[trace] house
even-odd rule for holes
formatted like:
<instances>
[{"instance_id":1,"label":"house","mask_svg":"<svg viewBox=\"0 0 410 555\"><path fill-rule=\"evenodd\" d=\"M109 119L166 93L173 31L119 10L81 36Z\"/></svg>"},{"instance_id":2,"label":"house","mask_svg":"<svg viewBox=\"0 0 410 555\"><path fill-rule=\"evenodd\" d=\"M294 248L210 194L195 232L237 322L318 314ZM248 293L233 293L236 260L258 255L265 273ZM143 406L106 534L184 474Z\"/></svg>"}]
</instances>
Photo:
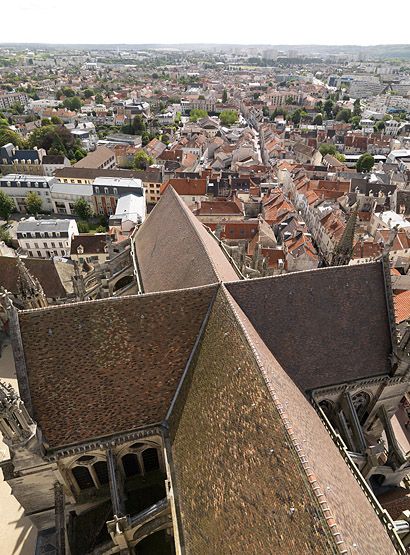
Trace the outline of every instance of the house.
<instances>
[{"instance_id":1,"label":"house","mask_svg":"<svg viewBox=\"0 0 410 555\"><path fill-rule=\"evenodd\" d=\"M29 192L33 191L40 196L42 203L41 210L47 212L51 212L53 208L51 198L51 186L57 182L57 178L44 176L36 176L24 174L8 174L0 177L0 189L12 198L15 204L15 211L18 212L26 213L26 197Z\"/></svg>"},{"instance_id":2,"label":"house","mask_svg":"<svg viewBox=\"0 0 410 555\"><path fill-rule=\"evenodd\" d=\"M115 168L115 153L108 148L104 146L97 146L96 150L87 154L86 156L75 164L74 163L74 168L85 168L107 170Z\"/></svg>"},{"instance_id":3,"label":"house","mask_svg":"<svg viewBox=\"0 0 410 555\"><path fill-rule=\"evenodd\" d=\"M70 250L70 259L81 264L85 262L92 264L98 263L102 264L106 262L108 258L108 244L111 239L109 234L101 233L91 234L89 233L82 234L77 234L72 238Z\"/></svg>"},{"instance_id":4,"label":"house","mask_svg":"<svg viewBox=\"0 0 410 555\"><path fill-rule=\"evenodd\" d=\"M122 235L129 235L134 228L144 222L146 215L146 209L145 190L142 188L143 194L141 197L134 194L129 194L119 198L116 207L115 214L110 216L109 221L109 227L118 227L120 230Z\"/></svg>"},{"instance_id":5,"label":"house","mask_svg":"<svg viewBox=\"0 0 410 555\"><path fill-rule=\"evenodd\" d=\"M24 221L20 221L17 226L17 240L21 249L31 257L38 258L68 257L71 249L71 243L73 236L78 234L78 230L76 221L72 219L68 220L38 220L31 217Z\"/></svg>"},{"instance_id":6,"label":"house","mask_svg":"<svg viewBox=\"0 0 410 555\"><path fill-rule=\"evenodd\" d=\"M150 204L154 204L160 200L160 190L163 180L163 174L161 169L157 167L152 167L145 171L129 170L102 170L87 168L68 167L61 170L57 170L55 175L60 182L67 183L92 184L98 178L108 178L141 179L144 187L147 201Z\"/></svg>"},{"instance_id":7,"label":"house","mask_svg":"<svg viewBox=\"0 0 410 555\"><path fill-rule=\"evenodd\" d=\"M67 214L71 215L74 214L74 210L75 202L80 199L83 199L87 201L91 209L92 213L94 213L96 209L96 204L92 185L86 184L76 184L76 185L64 183L53 183L50 188L52 205L52 211L56 214Z\"/></svg>"},{"instance_id":8,"label":"house","mask_svg":"<svg viewBox=\"0 0 410 555\"><path fill-rule=\"evenodd\" d=\"M62 155L44 155L42 159L42 165L46 176L54 176L55 171L67 167L71 167L70 160L66 156Z\"/></svg>"},{"instance_id":9,"label":"house","mask_svg":"<svg viewBox=\"0 0 410 555\"><path fill-rule=\"evenodd\" d=\"M160 192L161 197L165 193L168 187L172 187L181 197L188 206L196 205L194 204L207 199L207 193L208 183L207 179L197 178L199 179L193 179L188 177L186 178L172 178L161 185Z\"/></svg>"},{"instance_id":10,"label":"house","mask_svg":"<svg viewBox=\"0 0 410 555\"><path fill-rule=\"evenodd\" d=\"M131 194L143 199L143 203L145 203L145 191L141 179L134 178L100 177L95 179L92 185L95 204L95 212L98 214L110 216L115 214L118 200L121 197ZM142 214L142 207L140 212Z\"/></svg>"}]
</instances>

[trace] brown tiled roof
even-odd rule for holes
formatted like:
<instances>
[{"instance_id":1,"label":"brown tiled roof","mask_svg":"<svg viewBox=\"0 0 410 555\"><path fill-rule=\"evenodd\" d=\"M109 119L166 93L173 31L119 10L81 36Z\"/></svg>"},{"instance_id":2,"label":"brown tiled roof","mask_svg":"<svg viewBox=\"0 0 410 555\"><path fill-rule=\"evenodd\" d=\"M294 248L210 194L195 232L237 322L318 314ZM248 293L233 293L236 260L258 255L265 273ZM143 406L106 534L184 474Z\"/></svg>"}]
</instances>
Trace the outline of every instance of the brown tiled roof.
<instances>
[{"instance_id":1,"label":"brown tiled roof","mask_svg":"<svg viewBox=\"0 0 410 555\"><path fill-rule=\"evenodd\" d=\"M228 289L253 324L263 340L285 370L301 389L305 390L388 373L391 342L382 267L381 262L366 264L334 267L228 284Z\"/></svg>"},{"instance_id":2,"label":"brown tiled roof","mask_svg":"<svg viewBox=\"0 0 410 555\"><path fill-rule=\"evenodd\" d=\"M96 150L92 152L88 153L86 157L76 163L74 166L78 168L97 168L103 164L107 160L114 156L114 152L110 149L104 146L98 146Z\"/></svg>"},{"instance_id":3,"label":"brown tiled roof","mask_svg":"<svg viewBox=\"0 0 410 555\"><path fill-rule=\"evenodd\" d=\"M70 254L79 255L77 250L80 245L84 248L83 255L92 254L96 254L100 253L103 254L109 238L109 234L102 233L100 234L81 234L77 235L72 238Z\"/></svg>"},{"instance_id":4,"label":"brown tiled roof","mask_svg":"<svg viewBox=\"0 0 410 555\"><path fill-rule=\"evenodd\" d=\"M204 285L226 280L237 280L238 276L216 241L192 213L172 187L169 187L137 233L135 239L136 249L139 267L145 292L160 291Z\"/></svg>"},{"instance_id":5,"label":"brown tiled roof","mask_svg":"<svg viewBox=\"0 0 410 555\"><path fill-rule=\"evenodd\" d=\"M34 417L52 448L81 442L162 422L166 414L210 303L215 293L214 286L198 289L139 296L112 298L98 301L70 304L43 309L21 312L19 316Z\"/></svg>"},{"instance_id":6,"label":"brown tiled roof","mask_svg":"<svg viewBox=\"0 0 410 555\"><path fill-rule=\"evenodd\" d=\"M27 258L22 260L26 267L33 277L39 281L47 298L61 299L67 296L67 291L63 285L60 277L53 260ZM0 257L0 287L3 287L12 293L17 295L17 280L18 276L17 259L13 257ZM66 264L67 268L73 268L68 264Z\"/></svg>"},{"instance_id":7,"label":"brown tiled roof","mask_svg":"<svg viewBox=\"0 0 410 555\"><path fill-rule=\"evenodd\" d=\"M201 201L200 207L196 211L198 216L203 215L211 216L214 215L239 215L244 214L239 207L234 201L229 201L225 200L223 201Z\"/></svg>"},{"instance_id":8,"label":"brown tiled roof","mask_svg":"<svg viewBox=\"0 0 410 555\"><path fill-rule=\"evenodd\" d=\"M207 191L207 180L199 178L198 179L182 178L171 178L161 186L160 194L163 194L169 186L172 186L179 195L189 196L206 195Z\"/></svg>"},{"instance_id":9,"label":"brown tiled roof","mask_svg":"<svg viewBox=\"0 0 410 555\"><path fill-rule=\"evenodd\" d=\"M264 383L255 358L230 308L224 292L219 290L195 363L188 374L171 414L170 430L175 477L173 481L175 496L181 513L182 537L187 552L197 555L258 554L301 554L319 555L336 553L335 544L324 519L320 519L319 505L306 480L295 452L290 448L284 425Z\"/></svg>"},{"instance_id":10,"label":"brown tiled roof","mask_svg":"<svg viewBox=\"0 0 410 555\"><path fill-rule=\"evenodd\" d=\"M410 291L404 291L395 295L394 298L395 311L396 323L400 323L410 318Z\"/></svg>"},{"instance_id":11,"label":"brown tiled roof","mask_svg":"<svg viewBox=\"0 0 410 555\"><path fill-rule=\"evenodd\" d=\"M344 541L339 546L340 551L346 549L353 552L356 546L362 555L384 555L396 553L386 529L381 523L369 501L347 465L337 447L313 408L279 364L239 306L232 299L233 307L258 360L260 368L269 387L274 405L282 410L283 424L292 432L291 443L298 453L302 461L306 461L303 466L310 485L319 497L323 509L328 508L328 525L336 524L333 533L340 533L335 539Z\"/></svg>"}]
</instances>

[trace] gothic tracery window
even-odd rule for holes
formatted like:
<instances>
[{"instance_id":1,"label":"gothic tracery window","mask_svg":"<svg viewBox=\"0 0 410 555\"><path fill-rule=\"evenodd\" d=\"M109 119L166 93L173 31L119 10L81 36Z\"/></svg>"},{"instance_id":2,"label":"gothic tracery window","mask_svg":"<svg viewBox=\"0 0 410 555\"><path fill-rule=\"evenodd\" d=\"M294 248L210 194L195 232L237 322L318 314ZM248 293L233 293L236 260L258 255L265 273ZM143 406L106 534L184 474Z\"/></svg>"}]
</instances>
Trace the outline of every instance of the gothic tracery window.
<instances>
[{"instance_id":1,"label":"gothic tracery window","mask_svg":"<svg viewBox=\"0 0 410 555\"><path fill-rule=\"evenodd\" d=\"M71 471L77 487L81 490L95 488L97 489L109 482L108 473L107 461L98 455L83 455L76 460L72 466Z\"/></svg>"}]
</instances>

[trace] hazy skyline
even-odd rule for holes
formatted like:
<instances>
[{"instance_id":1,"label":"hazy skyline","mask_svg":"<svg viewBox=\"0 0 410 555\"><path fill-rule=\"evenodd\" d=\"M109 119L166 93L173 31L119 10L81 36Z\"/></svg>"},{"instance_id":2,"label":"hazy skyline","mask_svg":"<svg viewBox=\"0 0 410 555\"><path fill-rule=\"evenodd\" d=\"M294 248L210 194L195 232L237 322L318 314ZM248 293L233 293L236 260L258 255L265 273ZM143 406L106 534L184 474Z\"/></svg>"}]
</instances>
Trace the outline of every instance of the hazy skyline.
<instances>
[{"instance_id":1,"label":"hazy skyline","mask_svg":"<svg viewBox=\"0 0 410 555\"><path fill-rule=\"evenodd\" d=\"M10 6L10 16L4 19L0 35L0 43L118 44L172 44L181 43L254 44L321 44L337 45L347 44L364 45L409 43L408 20L410 13L410 0L397 0L394 5L393 17L386 18L371 0L346 0L341 4L332 3L327 0L316 0L309 4L300 0L289 2L276 2L261 0L256 2L208 0L203 3L184 0L175 0L171 3L163 0L138 4L135 0L123 0L118 4L105 0L85 2L81 0L72 0L66 3L55 0L16 0Z\"/></svg>"}]
</instances>

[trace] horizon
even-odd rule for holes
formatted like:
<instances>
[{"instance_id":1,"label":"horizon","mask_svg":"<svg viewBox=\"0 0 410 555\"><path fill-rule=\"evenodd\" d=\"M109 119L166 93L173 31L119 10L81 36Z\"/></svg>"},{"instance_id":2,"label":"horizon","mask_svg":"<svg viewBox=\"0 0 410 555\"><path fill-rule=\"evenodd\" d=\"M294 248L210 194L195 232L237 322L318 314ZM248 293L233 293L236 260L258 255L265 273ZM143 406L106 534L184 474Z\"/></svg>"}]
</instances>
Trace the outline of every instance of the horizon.
<instances>
[{"instance_id":1,"label":"horizon","mask_svg":"<svg viewBox=\"0 0 410 555\"><path fill-rule=\"evenodd\" d=\"M55 0L16 0L13 4L13 25L2 27L1 44L46 44L53 45L108 44L112 45L125 44L133 45L140 44L220 44L244 46L259 45L289 45L299 46L313 44L318 46L339 45L375 46L381 42L373 40L375 36L383 35L383 45L408 44L407 20L410 15L410 6L407 0L398 0L395 5L399 17L391 24L381 26L380 15L370 0L345 0L343 7L335 13L330 11L328 1L317 0L308 9L302 0L294 0L291 9L284 2L276 5L260 1L249 6L237 3L233 6L216 0L210 0L202 7L198 5L194 11L189 0L176 0L171 7L165 0L159 0L155 5L155 13L147 7L140 8L131 0L123 0L119 10L113 12L111 3L106 0L86 3L79 0L73 0L68 7Z\"/></svg>"}]
</instances>

